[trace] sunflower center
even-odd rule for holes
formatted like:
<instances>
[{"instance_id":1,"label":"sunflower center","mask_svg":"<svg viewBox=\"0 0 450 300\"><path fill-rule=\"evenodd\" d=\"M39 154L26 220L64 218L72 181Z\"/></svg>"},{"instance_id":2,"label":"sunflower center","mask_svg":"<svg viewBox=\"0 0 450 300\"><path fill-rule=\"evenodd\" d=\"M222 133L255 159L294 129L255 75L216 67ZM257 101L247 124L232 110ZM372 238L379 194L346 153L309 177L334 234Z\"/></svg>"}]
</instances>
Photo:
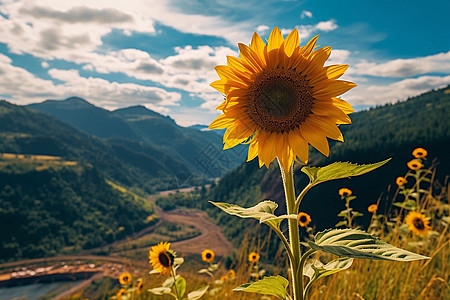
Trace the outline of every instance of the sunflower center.
<instances>
[{"instance_id":1,"label":"sunflower center","mask_svg":"<svg viewBox=\"0 0 450 300\"><path fill-rule=\"evenodd\" d=\"M301 223L303 223L307 222L307 217L303 215L299 218L299 219Z\"/></svg>"},{"instance_id":2,"label":"sunflower center","mask_svg":"<svg viewBox=\"0 0 450 300\"><path fill-rule=\"evenodd\" d=\"M292 70L278 69L268 69L256 75L248 90L248 113L250 118L260 127L267 131L276 132L282 132L289 131L297 127L306 120L307 116L311 113L311 109L314 99L312 95L312 90L306 77Z\"/></svg>"},{"instance_id":3,"label":"sunflower center","mask_svg":"<svg viewBox=\"0 0 450 300\"><path fill-rule=\"evenodd\" d=\"M419 230L423 230L425 229L425 225L422 219L417 218L413 220L413 223L414 227L418 229Z\"/></svg>"},{"instance_id":4,"label":"sunflower center","mask_svg":"<svg viewBox=\"0 0 450 300\"><path fill-rule=\"evenodd\" d=\"M206 255L205 255L207 259L210 259L212 257L211 253L206 253Z\"/></svg>"},{"instance_id":5,"label":"sunflower center","mask_svg":"<svg viewBox=\"0 0 450 300\"><path fill-rule=\"evenodd\" d=\"M158 258L160 263L165 267L170 267L172 264L172 260L168 253L167 252L163 252L159 254Z\"/></svg>"}]
</instances>

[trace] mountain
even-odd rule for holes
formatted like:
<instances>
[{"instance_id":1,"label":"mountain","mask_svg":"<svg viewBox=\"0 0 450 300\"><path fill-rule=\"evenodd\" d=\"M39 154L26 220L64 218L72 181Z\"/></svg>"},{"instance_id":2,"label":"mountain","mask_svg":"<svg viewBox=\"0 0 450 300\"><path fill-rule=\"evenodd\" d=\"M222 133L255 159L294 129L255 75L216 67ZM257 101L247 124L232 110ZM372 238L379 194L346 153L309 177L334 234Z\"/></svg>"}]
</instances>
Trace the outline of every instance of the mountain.
<instances>
[{"instance_id":1,"label":"mountain","mask_svg":"<svg viewBox=\"0 0 450 300\"><path fill-rule=\"evenodd\" d=\"M0 153L9 153L59 156L63 159L84 162L92 165L108 178L129 187L136 187L145 189L149 192L166 180L173 176L168 166L179 168L187 168L187 166L173 161L173 165L166 165L163 153L156 151L154 155L161 154L160 158L144 154L140 154L131 147L122 146L121 141L107 143L103 140L78 130L69 124L47 114L42 113L29 108L11 104L5 101L0 101Z\"/></svg>"},{"instance_id":2,"label":"mountain","mask_svg":"<svg viewBox=\"0 0 450 300\"><path fill-rule=\"evenodd\" d=\"M396 189L395 179L399 176L404 176L408 169L406 163L412 159L412 151L419 146L428 150L426 166L430 166L434 161L437 165L436 179L443 183L450 172L450 157L447 152L450 147L450 87L432 91L396 104L390 104L351 114L353 124L342 126L345 143L331 142L329 159L310 149L310 166L324 166L335 161L349 161L361 164L377 162L388 158L392 158L385 166L363 176L326 182L310 190L303 201L300 210L310 214L316 231L333 227L338 221L337 214L344 209L344 203L338 195L338 190L342 187L350 188L357 197L352 203L354 209L366 215L358 220L362 226L367 225L369 216L366 209L381 197L380 212L388 208ZM207 202L211 201L232 203L245 207L250 207L265 199L273 200L279 204L276 214L282 214L285 209L284 192L277 163L272 163L269 170L258 167L257 159L251 162L245 164L224 176L216 186L210 189L204 198L198 203L223 229L227 237L239 244L246 234L254 237L256 231L261 235L268 234L268 226L255 230L258 222L227 215ZM309 180L300 170L300 166L297 163L294 171L296 191L300 192Z\"/></svg>"},{"instance_id":3,"label":"mountain","mask_svg":"<svg viewBox=\"0 0 450 300\"><path fill-rule=\"evenodd\" d=\"M245 155L235 150L222 151L222 141L220 136L211 131L200 131L195 129L178 126L174 120L141 106L135 106L109 111L95 106L80 98L73 97L65 100L48 100L41 103L32 104L27 107L50 114L73 125L79 129L96 136L105 139L107 143L119 143L122 151L128 148L127 143L140 143L142 147L135 147L131 150L140 155L148 155L148 152L137 152L141 151L149 151L153 153L151 157L158 160L163 159L163 165L168 165L176 163L180 166L175 168L169 167L171 174L185 176L190 173L210 177L219 177L238 165L244 160Z\"/></svg>"}]
</instances>

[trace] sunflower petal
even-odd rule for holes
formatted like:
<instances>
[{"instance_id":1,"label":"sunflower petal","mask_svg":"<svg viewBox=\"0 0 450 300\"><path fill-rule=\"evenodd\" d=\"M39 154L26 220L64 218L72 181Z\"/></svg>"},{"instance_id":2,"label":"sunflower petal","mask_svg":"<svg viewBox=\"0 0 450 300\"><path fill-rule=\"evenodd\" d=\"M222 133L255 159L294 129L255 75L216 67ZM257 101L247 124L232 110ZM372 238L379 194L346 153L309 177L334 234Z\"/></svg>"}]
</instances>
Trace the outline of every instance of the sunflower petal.
<instances>
[{"instance_id":1,"label":"sunflower petal","mask_svg":"<svg viewBox=\"0 0 450 300\"><path fill-rule=\"evenodd\" d=\"M343 136L341 132L338 128L335 123L331 118L327 117L312 115L308 118L309 123L310 122L314 124L313 125L321 128L327 137L328 137L332 139L344 142Z\"/></svg>"},{"instance_id":2,"label":"sunflower petal","mask_svg":"<svg viewBox=\"0 0 450 300\"><path fill-rule=\"evenodd\" d=\"M295 49L300 46L299 45L300 41L299 37L298 30L295 28L287 37L284 42L284 50L287 56L289 57L293 54Z\"/></svg>"},{"instance_id":3,"label":"sunflower petal","mask_svg":"<svg viewBox=\"0 0 450 300\"><path fill-rule=\"evenodd\" d=\"M324 155L328 157L329 155L329 147L328 142L326 138L321 129L319 129L311 125L311 123L307 120L300 126L300 130L301 134L310 144Z\"/></svg>"},{"instance_id":4,"label":"sunflower petal","mask_svg":"<svg viewBox=\"0 0 450 300\"><path fill-rule=\"evenodd\" d=\"M263 70L263 67L265 67L265 63L263 63L258 55L249 47L244 44L240 43L238 45L240 51L241 57L242 60L252 68L255 72L259 72Z\"/></svg>"},{"instance_id":5,"label":"sunflower petal","mask_svg":"<svg viewBox=\"0 0 450 300\"><path fill-rule=\"evenodd\" d=\"M248 84L247 82L243 80L233 72L232 73L232 69L228 66L222 65L218 65L220 66L216 66L215 69L220 78L230 80L236 82L245 86L249 85Z\"/></svg>"},{"instance_id":6,"label":"sunflower petal","mask_svg":"<svg viewBox=\"0 0 450 300\"><path fill-rule=\"evenodd\" d=\"M307 57L311 54L315 47L315 45L319 37L319 35L317 35L311 39L305 46L300 47L300 55Z\"/></svg>"},{"instance_id":7,"label":"sunflower petal","mask_svg":"<svg viewBox=\"0 0 450 300\"><path fill-rule=\"evenodd\" d=\"M306 163L308 160L308 143L303 137L301 134L299 129L296 129L289 132L289 146L293 149L294 155L298 157L302 162Z\"/></svg>"},{"instance_id":8,"label":"sunflower petal","mask_svg":"<svg viewBox=\"0 0 450 300\"><path fill-rule=\"evenodd\" d=\"M339 80L334 80L336 81L331 81L327 86L320 89L319 89L315 87L313 89L313 93L314 97L333 96L338 96L357 86L355 83L347 81Z\"/></svg>"},{"instance_id":9,"label":"sunflower petal","mask_svg":"<svg viewBox=\"0 0 450 300\"><path fill-rule=\"evenodd\" d=\"M348 69L349 65L343 64L341 65L332 65L325 67L327 79L337 79L343 75L346 71Z\"/></svg>"},{"instance_id":10,"label":"sunflower petal","mask_svg":"<svg viewBox=\"0 0 450 300\"><path fill-rule=\"evenodd\" d=\"M284 39L282 34L278 27L275 27L272 31L269 37L267 45L267 51L269 52L274 49L278 49L281 45L282 44Z\"/></svg>"},{"instance_id":11,"label":"sunflower petal","mask_svg":"<svg viewBox=\"0 0 450 300\"><path fill-rule=\"evenodd\" d=\"M227 115L223 114L219 116L209 125L208 129L220 129L225 128L233 124L234 120L234 119L228 117Z\"/></svg>"},{"instance_id":12,"label":"sunflower petal","mask_svg":"<svg viewBox=\"0 0 450 300\"><path fill-rule=\"evenodd\" d=\"M251 43L250 44L250 48L256 52L254 53L257 53L261 60L265 62L266 51L266 45L259 35L255 32L252 37Z\"/></svg>"},{"instance_id":13,"label":"sunflower petal","mask_svg":"<svg viewBox=\"0 0 450 300\"><path fill-rule=\"evenodd\" d=\"M247 162L253 160L258 154L258 142L256 141L252 141L249 146L248 153Z\"/></svg>"}]
</instances>

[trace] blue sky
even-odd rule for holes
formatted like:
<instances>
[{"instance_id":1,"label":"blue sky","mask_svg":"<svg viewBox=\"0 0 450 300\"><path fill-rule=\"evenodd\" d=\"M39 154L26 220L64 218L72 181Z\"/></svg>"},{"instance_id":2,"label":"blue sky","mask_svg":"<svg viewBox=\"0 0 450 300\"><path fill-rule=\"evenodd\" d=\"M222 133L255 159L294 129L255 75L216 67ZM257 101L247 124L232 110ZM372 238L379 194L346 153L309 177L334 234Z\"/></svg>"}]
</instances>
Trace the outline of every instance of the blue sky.
<instances>
[{"instance_id":1,"label":"blue sky","mask_svg":"<svg viewBox=\"0 0 450 300\"><path fill-rule=\"evenodd\" d=\"M51 0L0 1L0 97L17 104L41 102L47 99L64 99L71 96L79 96L100 107L111 109L140 104L173 118L181 125L207 124L219 114L214 108L224 99L221 94L209 87L209 83L217 79L213 66L226 63L226 55L237 55L237 42L249 43L252 33L256 31L265 39L276 25L286 34L296 27L300 31L301 45L319 33L319 46L333 46L332 55L327 64L343 63L351 65L344 78L356 82L359 86L342 96L358 109L393 102L450 84L450 26L447 20L450 9L450 1L305 1L165 0L75 0L71 1Z\"/></svg>"}]
</instances>

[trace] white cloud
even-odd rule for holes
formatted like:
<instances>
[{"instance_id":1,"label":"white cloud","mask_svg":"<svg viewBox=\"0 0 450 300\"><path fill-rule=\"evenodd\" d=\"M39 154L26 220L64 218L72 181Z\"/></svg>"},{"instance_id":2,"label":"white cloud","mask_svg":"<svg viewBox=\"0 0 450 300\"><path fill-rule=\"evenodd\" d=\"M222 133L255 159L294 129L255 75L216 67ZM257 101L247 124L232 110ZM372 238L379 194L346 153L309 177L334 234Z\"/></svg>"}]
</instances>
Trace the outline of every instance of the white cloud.
<instances>
[{"instance_id":1,"label":"white cloud","mask_svg":"<svg viewBox=\"0 0 450 300\"><path fill-rule=\"evenodd\" d=\"M338 28L338 25L337 25L335 20L330 20L328 21L320 22L314 26L317 30L326 31L324 32L332 31Z\"/></svg>"},{"instance_id":2,"label":"white cloud","mask_svg":"<svg viewBox=\"0 0 450 300\"><path fill-rule=\"evenodd\" d=\"M441 77L439 76L423 76L416 78L409 78L405 79L385 85L369 85L363 84L351 90L344 95L343 96L344 99L355 105L360 104L371 105L375 105L395 102L399 100L404 100L410 97L415 96L430 90L443 87L450 84L450 75Z\"/></svg>"},{"instance_id":3,"label":"white cloud","mask_svg":"<svg viewBox=\"0 0 450 300\"><path fill-rule=\"evenodd\" d=\"M301 13L301 17L302 19L307 17L308 18L312 18L313 14L312 16L312 12L305 10L304 9Z\"/></svg>"},{"instance_id":4,"label":"white cloud","mask_svg":"<svg viewBox=\"0 0 450 300\"><path fill-rule=\"evenodd\" d=\"M13 66L10 58L4 55L0 54L0 89L3 94L9 94L13 96L12 101L19 104L26 104L34 102L39 102L49 98L60 99L76 95L84 98L96 105L107 108L115 108L139 104L146 105L150 105L158 111L158 107L169 106L176 106L181 98L181 94L174 92L169 92L161 88L140 85L129 83L124 83L110 82L104 79L91 77L87 78L81 77L77 70L68 70L50 69L48 72L51 77L63 82L57 85L50 80L44 80L36 77L31 73L24 69L19 67Z\"/></svg>"},{"instance_id":5,"label":"white cloud","mask_svg":"<svg viewBox=\"0 0 450 300\"><path fill-rule=\"evenodd\" d=\"M49 68L49 66L48 62L44 62L46 61L42 62L41 63L42 68Z\"/></svg>"},{"instance_id":6,"label":"white cloud","mask_svg":"<svg viewBox=\"0 0 450 300\"><path fill-rule=\"evenodd\" d=\"M342 49L332 49L331 54L329 59L326 63L326 65L339 64L348 64L348 59L351 53L350 51Z\"/></svg>"},{"instance_id":7,"label":"white cloud","mask_svg":"<svg viewBox=\"0 0 450 300\"><path fill-rule=\"evenodd\" d=\"M256 30L260 35L264 34L270 29L269 26L265 25L259 25L256 29Z\"/></svg>"},{"instance_id":8,"label":"white cloud","mask_svg":"<svg viewBox=\"0 0 450 300\"><path fill-rule=\"evenodd\" d=\"M358 64L353 68L352 73L363 75L368 75L382 77L407 77L430 73L450 73L450 51L445 53L441 53L433 55L408 59L397 59L378 64L365 61Z\"/></svg>"}]
</instances>

